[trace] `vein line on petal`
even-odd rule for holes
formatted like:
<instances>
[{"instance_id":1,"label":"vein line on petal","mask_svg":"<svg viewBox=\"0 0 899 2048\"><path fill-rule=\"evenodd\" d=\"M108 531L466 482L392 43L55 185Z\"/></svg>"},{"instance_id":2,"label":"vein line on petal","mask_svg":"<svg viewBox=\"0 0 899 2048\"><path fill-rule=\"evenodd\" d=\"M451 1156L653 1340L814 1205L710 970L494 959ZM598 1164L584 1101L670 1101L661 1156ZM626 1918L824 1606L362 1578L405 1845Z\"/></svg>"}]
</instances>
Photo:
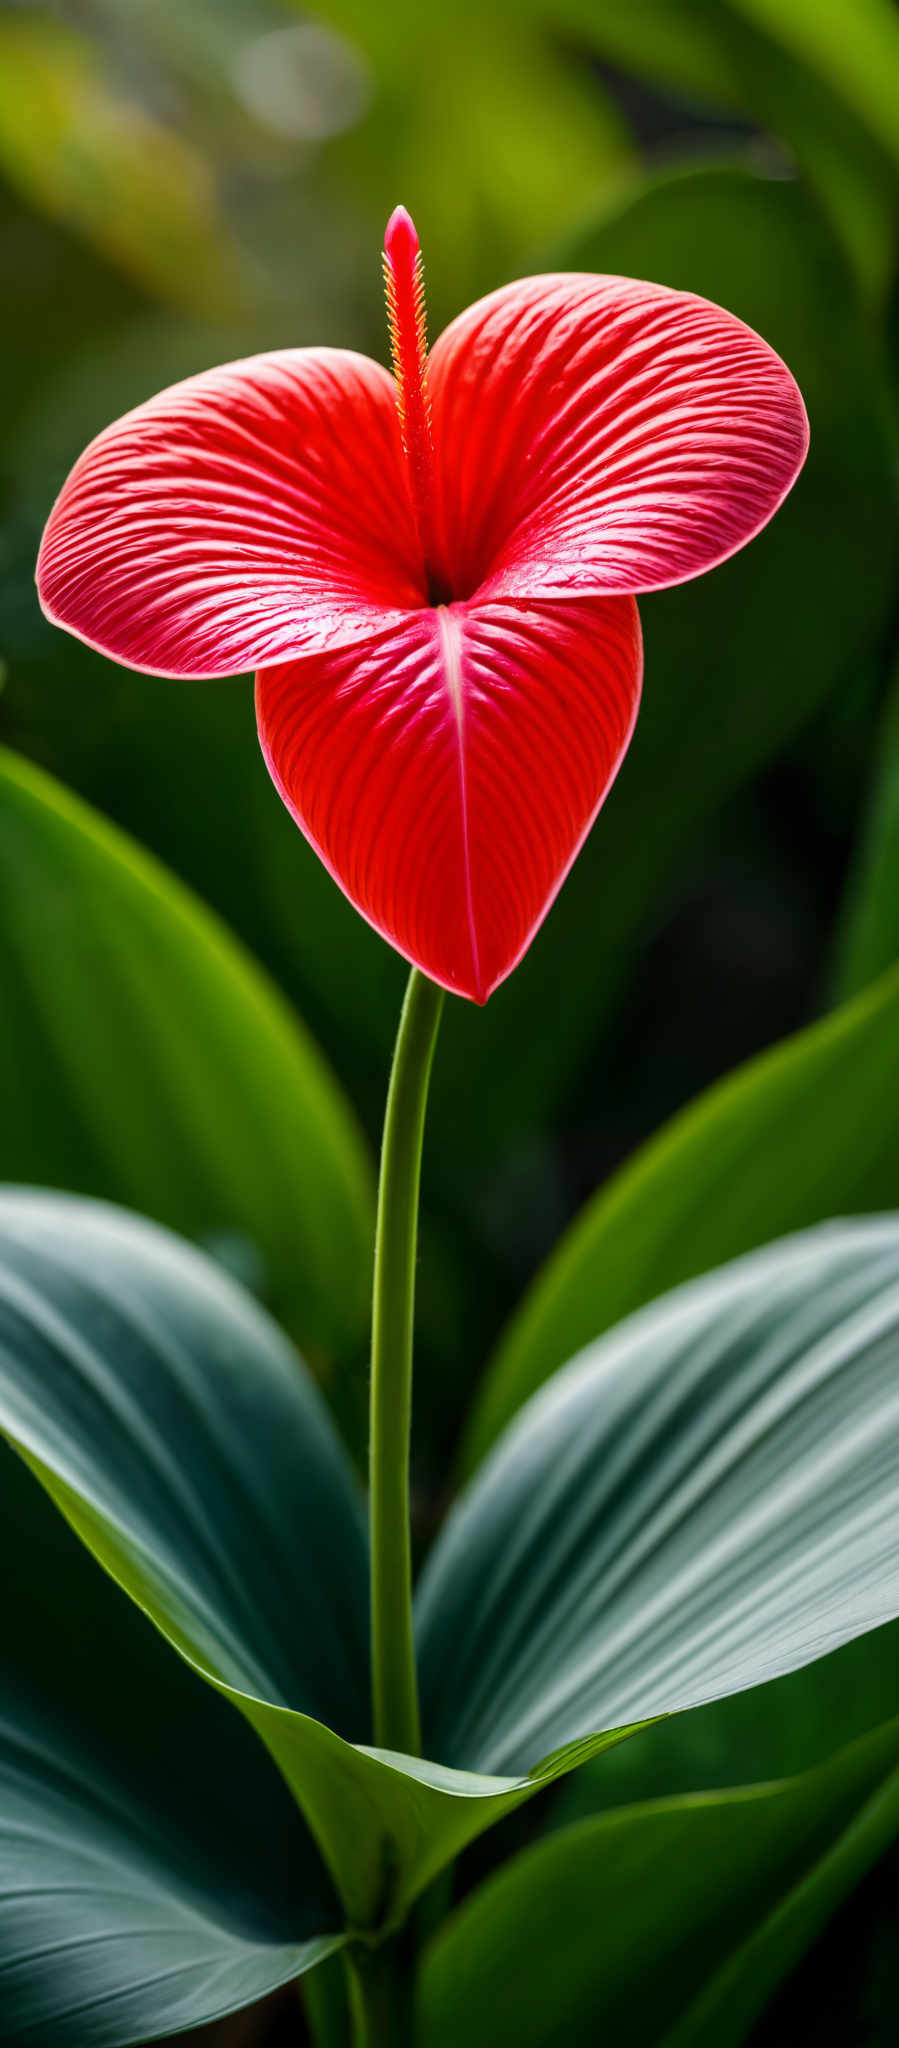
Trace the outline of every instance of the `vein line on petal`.
<instances>
[{"instance_id":1,"label":"vein line on petal","mask_svg":"<svg viewBox=\"0 0 899 2048\"><path fill-rule=\"evenodd\" d=\"M443 670L457 734L466 908L475 984L480 994L482 980L473 900L465 743L465 690L462 665L462 630L446 606L437 606L435 614L439 632Z\"/></svg>"}]
</instances>

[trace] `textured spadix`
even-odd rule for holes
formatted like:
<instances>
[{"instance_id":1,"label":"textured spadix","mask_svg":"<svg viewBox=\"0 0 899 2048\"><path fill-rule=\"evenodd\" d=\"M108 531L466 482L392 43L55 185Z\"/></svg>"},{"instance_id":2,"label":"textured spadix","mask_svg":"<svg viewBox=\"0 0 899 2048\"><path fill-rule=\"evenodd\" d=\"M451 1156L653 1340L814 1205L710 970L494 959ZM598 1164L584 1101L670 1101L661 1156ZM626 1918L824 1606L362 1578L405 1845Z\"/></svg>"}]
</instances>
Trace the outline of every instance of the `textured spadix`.
<instances>
[{"instance_id":1,"label":"textured spadix","mask_svg":"<svg viewBox=\"0 0 899 2048\"><path fill-rule=\"evenodd\" d=\"M733 316L697 297L626 279L578 275L538 277L505 288L460 315L426 356L420 257L414 227L400 208L387 229L387 274L399 383L359 354L318 348L263 355L187 380L101 433L75 467L49 519L37 572L47 614L104 652L151 672L202 677L257 667L260 730L267 761L285 801L349 898L406 956L454 991L482 1000L514 966L541 922L603 799L631 733L640 687L639 633L632 594L699 574L747 542L776 510L804 459L808 429L798 387L774 351Z\"/></svg>"}]
</instances>

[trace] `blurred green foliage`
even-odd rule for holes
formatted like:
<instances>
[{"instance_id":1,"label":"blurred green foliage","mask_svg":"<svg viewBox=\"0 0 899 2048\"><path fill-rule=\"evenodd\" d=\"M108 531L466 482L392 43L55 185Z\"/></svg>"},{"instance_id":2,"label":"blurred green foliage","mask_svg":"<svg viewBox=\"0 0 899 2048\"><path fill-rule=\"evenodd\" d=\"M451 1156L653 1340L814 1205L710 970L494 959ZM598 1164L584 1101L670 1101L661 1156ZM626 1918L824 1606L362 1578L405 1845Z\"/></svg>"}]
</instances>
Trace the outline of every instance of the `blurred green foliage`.
<instances>
[{"instance_id":1,"label":"blurred green foliage","mask_svg":"<svg viewBox=\"0 0 899 2048\"><path fill-rule=\"evenodd\" d=\"M374 1229L373 1173L354 1120L316 1049L278 994L213 918L151 859L23 761L0 750L0 1068L5 1073L4 1178L65 1187L74 1167L83 1190L124 1204L205 1242L267 1298L278 1317L323 1368L365 1343Z\"/></svg>"},{"instance_id":2,"label":"blurred green foliage","mask_svg":"<svg viewBox=\"0 0 899 2048\"><path fill-rule=\"evenodd\" d=\"M6 17L0 24L0 160L12 184L39 209L80 231L99 252L142 284L189 306L231 308L239 291L234 254L217 202L208 163L189 141L157 120L137 102L111 86L88 40L39 21Z\"/></svg>"},{"instance_id":3,"label":"blurred green foliage","mask_svg":"<svg viewBox=\"0 0 899 2048\"><path fill-rule=\"evenodd\" d=\"M741 115L785 147L829 215L851 261L862 297L882 307L895 273L897 126L895 116L895 81L899 64L899 23L889 0L673 0L615 0L596 8L587 0L567 0L567 8L592 48L641 77L696 98L701 108Z\"/></svg>"},{"instance_id":4,"label":"blurred green foliage","mask_svg":"<svg viewBox=\"0 0 899 2048\"><path fill-rule=\"evenodd\" d=\"M864 986L899 954L899 674L887 698L878 739L874 789L853 862L838 943L838 982L849 994Z\"/></svg>"},{"instance_id":5,"label":"blurred green foliage","mask_svg":"<svg viewBox=\"0 0 899 2048\"><path fill-rule=\"evenodd\" d=\"M297 1007L375 1142L404 969L342 900L278 803L258 754L247 682L187 685L128 675L46 625L31 583L41 524L69 465L94 431L169 380L252 349L321 340L387 354L378 269L383 220L400 198L413 210L424 242L432 332L474 295L521 271L572 264L651 276L715 296L764 332L797 373L809 403L813 447L804 479L776 522L746 553L697 585L645 600L646 693L636 740L607 810L525 964L483 1012L449 1004L437 1064L425 1168L416 1431L420 1529L433 1525L453 1444L491 1344L562 1228L634 1147L706 1085L888 970L897 952L899 720L892 674L896 608L896 282L899 247L899 18L888 0L528 0L467 0L423 10L410 0L133 0L9 0L0 7L0 256L6 288L0 588L0 738L121 824L223 916ZM70 1107L37 1104L25 1032L0 1069L0 1166L21 1176L97 1185L96 1142ZM0 788L0 1043L13 1046L27 919L19 813ZM870 1067L821 1182L837 1209L864 1183L878 1094ZM763 1234L764 1178L779 1180L777 1116L771 1116L739 1202L720 1185L721 1241L729 1251ZM126 1092L136 1047L117 1038L98 987L95 1026L81 1017L78 1063ZM170 1145L165 1199L131 1194L203 1234L187 1147ZM92 941L72 924L64 957L45 936L39 964L48 1007L89 966ZM337 1394L346 1427L364 1440L362 1348ZM895 1963L857 1990L867 2018L899 1998ZM899 1165L883 1142L871 1200L899 1203ZM215 1228L246 1232L250 1154L242 1196L222 1199ZM814 1179L814 1146L791 1122L792 1179ZM666 1277L683 1257L658 1212L653 1257ZM894 1039L885 1033L877 1061L891 1129ZM808 2034L836 2040L824 1998Z\"/></svg>"}]
</instances>

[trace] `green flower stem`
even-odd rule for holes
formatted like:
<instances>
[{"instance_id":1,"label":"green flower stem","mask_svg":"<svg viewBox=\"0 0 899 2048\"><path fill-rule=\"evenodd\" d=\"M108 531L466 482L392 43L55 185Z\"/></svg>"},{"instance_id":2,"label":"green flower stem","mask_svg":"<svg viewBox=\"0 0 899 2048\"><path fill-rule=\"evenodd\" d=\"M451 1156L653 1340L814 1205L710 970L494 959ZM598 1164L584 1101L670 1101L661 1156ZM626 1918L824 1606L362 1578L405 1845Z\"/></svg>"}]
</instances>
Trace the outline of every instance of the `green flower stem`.
<instances>
[{"instance_id":1,"label":"green flower stem","mask_svg":"<svg viewBox=\"0 0 899 2048\"><path fill-rule=\"evenodd\" d=\"M355 2024L355 2015L351 2008L351 1998L355 2006L355 1993L351 1989L350 1964L344 1951L327 1958L295 1982L304 2009L308 2035L315 2048L351 2048L352 2029Z\"/></svg>"},{"instance_id":2,"label":"green flower stem","mask_svg":"<svg viewBox=\"0 0 899 2048\"><path fill-rule=\"evenodd\" d=\"M380 1946L352 1949L348 1952L350 1997L353 2028L353 2048L410 2048L413 2041L414 1973L412 1956L406 1954L407 1943L402 1934Z\"/></svg>"},{"instance_id":3,"label":"green flower stem","mask_svg":"<svg viewBox=\"0 0 899 2048\"><path fill-rule=\"evenodd\" d=\"M412 970L403 1006L388 1093L381 1159L375 1258L372 1345L370 1433L371 1620L374 1741L377 1746L417 1756L420 1750L420 1727L412 1616L409 1470L415 1270L420 1167L429 1076L444 992L417 970Z\"/></svg>"}]
</instances>

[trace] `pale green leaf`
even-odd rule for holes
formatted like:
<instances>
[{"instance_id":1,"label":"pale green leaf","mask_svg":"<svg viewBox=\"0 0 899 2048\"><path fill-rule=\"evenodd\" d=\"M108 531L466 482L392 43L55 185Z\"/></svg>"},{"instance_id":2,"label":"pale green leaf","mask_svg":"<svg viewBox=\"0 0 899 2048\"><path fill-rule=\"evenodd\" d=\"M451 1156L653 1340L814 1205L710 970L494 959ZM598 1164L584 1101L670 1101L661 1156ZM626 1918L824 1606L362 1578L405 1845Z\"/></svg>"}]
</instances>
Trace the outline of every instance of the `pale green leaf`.
<instances>
[{"instance_id":1,"label":"pale green leaf","mask_svg":"<svg viewBox=\"0 0 899 2048\"><path fill-rule=\"evenodd\" d=\"M852 1640L830 1655L770 1683L657 1722L569 1777L552 1807L553 1825L562 1825L614 1807L677 1794L777 1781L810 1770L895 1717L899 1706L899 1623L893 1623Z\"/></svg>"},{"instance_id":2,"label":"pale green leaf","mask_svg":"<svg viewBox=\"0 0 899 2048\"><path fill-rule=\"evenodd\" d=\"M195 311L226 315L249 296L250 275L225 229L211 166L192 142L152 114L111 76L95 43L72 28L34 14L6 10L0 24L0 166L29 202L82 235L97 251L144 286Z\"/></svg>"},{"instance_id":3,"label":"pale green leaf","mask_svg":"<svg viewBox=\"0 0 899 2048\"><path fill-rule=\"evenodd\" d=\"M438 1755L483 1771L514 1771L597 1728L630 1725L757 1685L796 1668L899 1614L899 1219L834 1224L781 1241L675 1291L632 1317L552 1377L505 1433L454 1508L425 1567L418 1598L424 1718Z\"/></svg>"},{"instance_id":4,"label":"pale green leaf","mask_svg":"<svg viewBox=\"0 0 899 2048\"><path fill-rule=\"evenodd\" d=\"M899 1225L888 1220L785 1242L660 1304L555 1381L506 1440L449 1522L427 1568L420 1606L425 1759L399 1756L367 1746L365 1567L359 1501L315 1390L262 1313L199 1254L119 1211L12 1191L0 1201L0 1421L87 1545L185 1655L255 1726L301 1805L353 1925L389 1927L465 1843L544 1784L650 1717L777 1675L896 1612L899 1601L899 1492L893 1479L899 1402L891 1388L899 1339Z\"/></svg>"},{"instance_id":5,"label":"pale green leaf","mask_svg":"<svg viewBox=\"0 0 899 2048\"><path fill-rule=\"evenodd\" d=\"M517 1409L559 1365L621 1318L662 1291L774 1236L843 1213L875 1210L899 1202L899 968L856 1002L751 1062L691 1104L626 1164L585 1208L541 1272L502 1339L481 1383L465 1440L464 1461L471 1468Z\"/></svg>"}]
</instances>

